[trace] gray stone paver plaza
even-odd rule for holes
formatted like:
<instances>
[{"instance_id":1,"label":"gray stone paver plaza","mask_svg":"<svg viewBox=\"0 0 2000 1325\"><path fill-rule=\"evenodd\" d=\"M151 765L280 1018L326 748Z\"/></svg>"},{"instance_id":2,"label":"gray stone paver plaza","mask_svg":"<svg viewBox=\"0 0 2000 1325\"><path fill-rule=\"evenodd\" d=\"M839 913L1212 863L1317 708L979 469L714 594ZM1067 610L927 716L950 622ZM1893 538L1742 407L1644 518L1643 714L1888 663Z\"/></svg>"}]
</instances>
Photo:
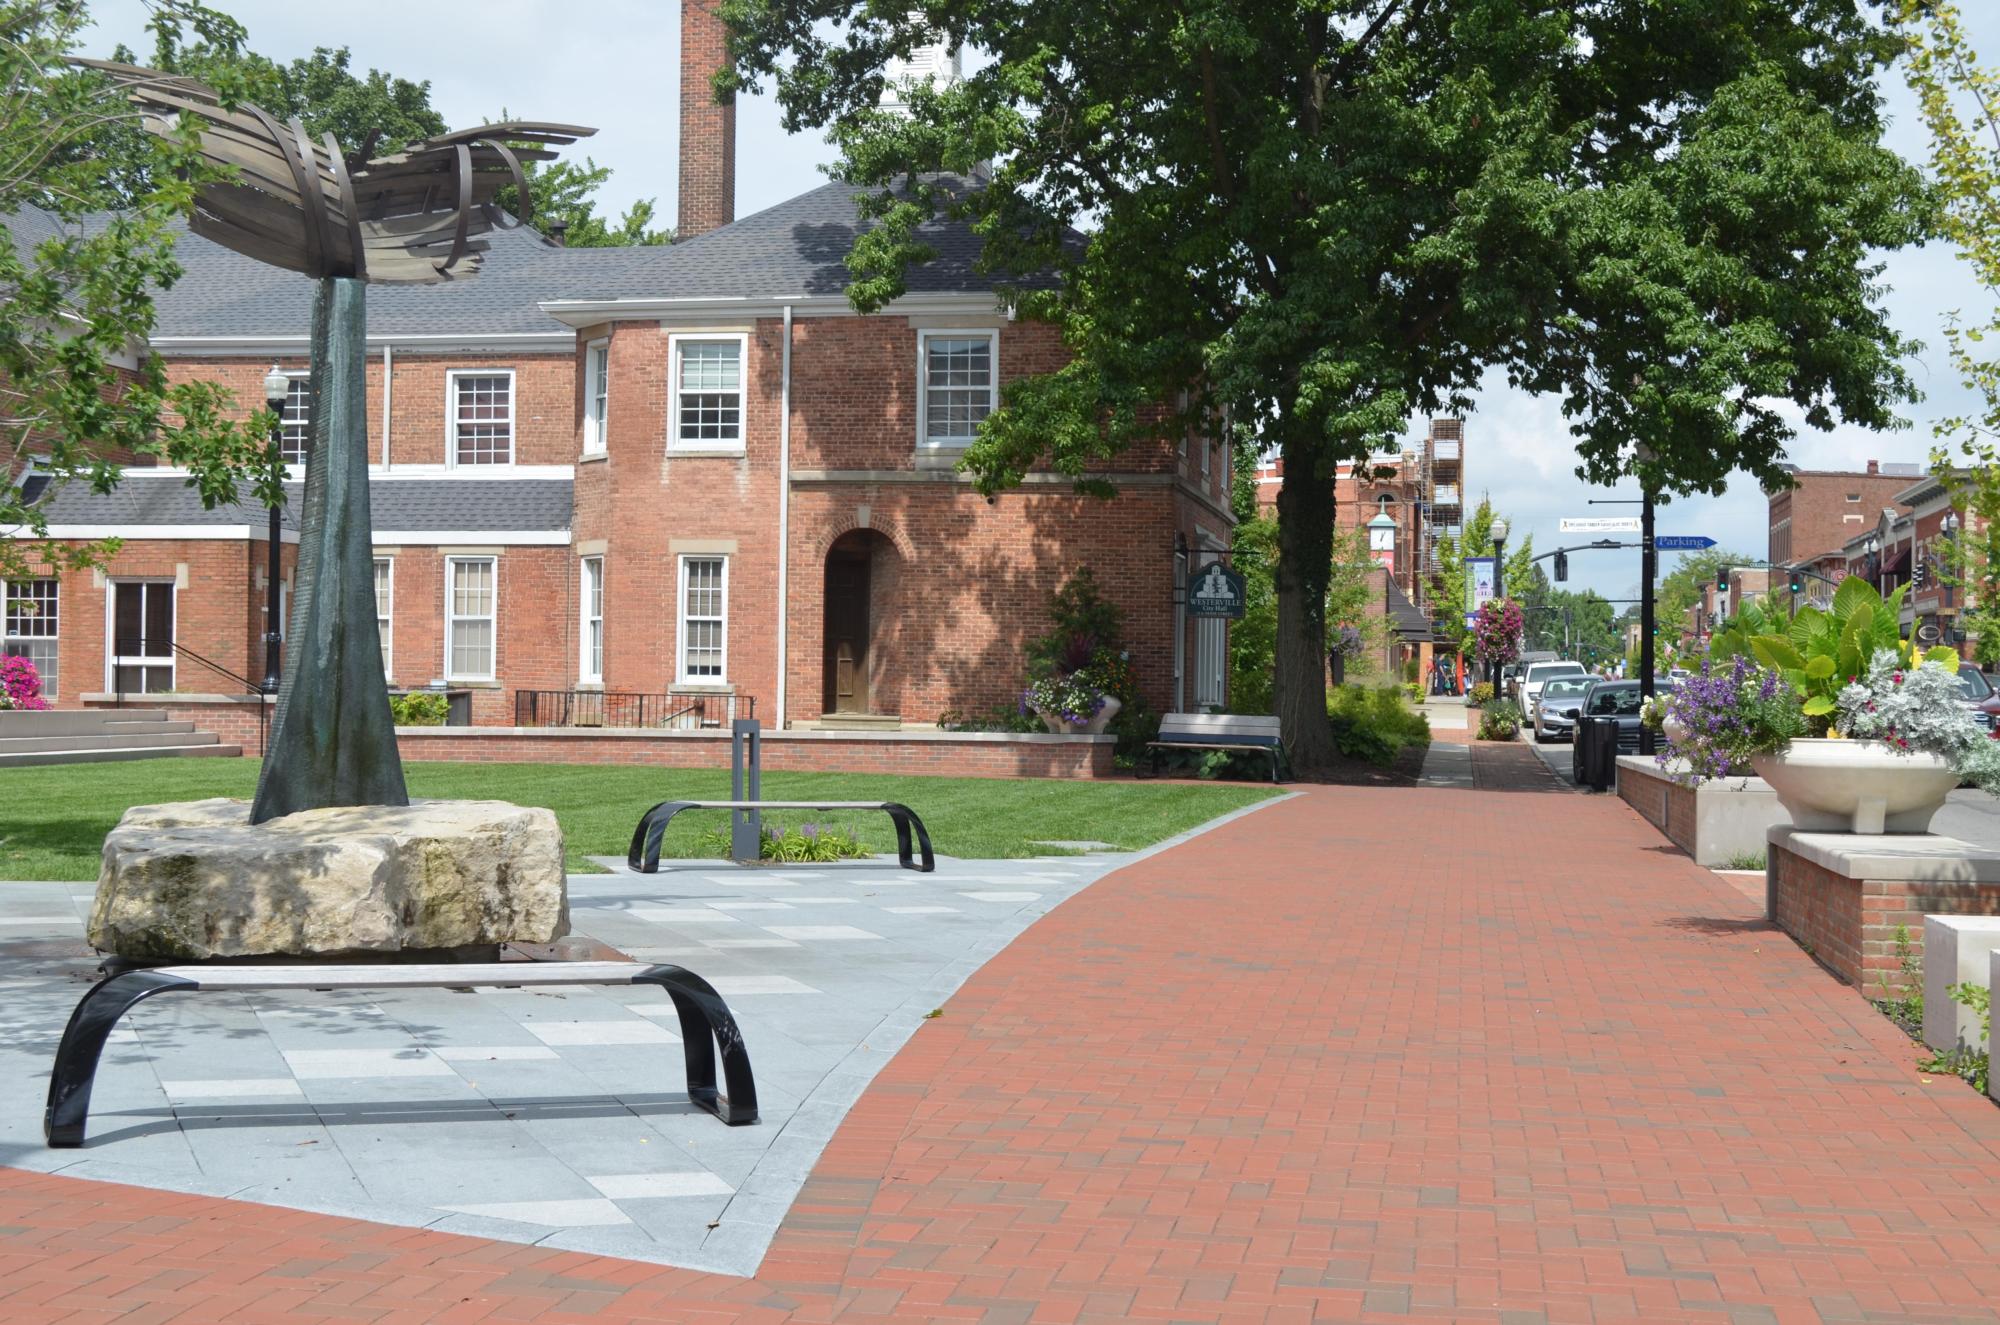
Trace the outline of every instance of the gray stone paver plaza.
<instances>
[{"instance_id":1,"label":"gray stone paver plaza","mask_svg":"<svg viewBox=\"0 0 2000 1325\"><path fill-rule=\"evenodd\" d=\"M942 860L929 876L877 861L768 869L680 861L656 874L571 875L572 929L641 961L679 963L712 981L736 1012L756 1071L762 1122L732 1129L687 1102L676 1013L658 989L613 987L191 995L142 1003L116 1030L96 1080L88 1143L82 1150L47 1150L40 1132L51 1059L63 1026L96 963L81 941L92 890L85 884L0 884L0 1164L737 1274L751 1274L821 1150L867 1082L970 974L1048 909L1135 856L1112 854L1017 861Z\"/></svg>"}]
</instances>

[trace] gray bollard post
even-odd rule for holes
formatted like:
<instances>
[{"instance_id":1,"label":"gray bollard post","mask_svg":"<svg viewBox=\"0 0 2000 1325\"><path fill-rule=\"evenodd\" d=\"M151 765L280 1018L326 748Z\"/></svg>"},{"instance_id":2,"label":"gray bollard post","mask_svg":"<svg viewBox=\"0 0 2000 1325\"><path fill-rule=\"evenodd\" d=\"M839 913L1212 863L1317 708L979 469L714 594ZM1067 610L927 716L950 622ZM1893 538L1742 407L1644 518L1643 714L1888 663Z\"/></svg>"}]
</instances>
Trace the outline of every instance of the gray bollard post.
<instances>
[{"instance_id":1,"label":"gray bollard post","mask_svg":"<svg viewBox=\"0 0 2000 1325\"><path fill-rule=\"evenodd\" d=\"M732 723L732 800L761 801L761 722L755 719L734 719ZM731 858L738 863L757 864L761 858L761 812L756 810L732 811Z\"/></svg>"}]
</instances>

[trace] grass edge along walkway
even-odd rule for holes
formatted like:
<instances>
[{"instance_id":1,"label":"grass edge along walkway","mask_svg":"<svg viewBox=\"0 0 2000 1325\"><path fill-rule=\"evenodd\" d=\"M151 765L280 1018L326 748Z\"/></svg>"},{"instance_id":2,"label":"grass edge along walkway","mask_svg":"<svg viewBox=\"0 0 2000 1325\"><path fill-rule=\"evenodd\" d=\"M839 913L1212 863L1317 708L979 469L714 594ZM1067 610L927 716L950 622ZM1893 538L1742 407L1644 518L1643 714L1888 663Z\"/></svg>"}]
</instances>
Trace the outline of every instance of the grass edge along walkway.
<instances>
[{"instance_id":1,"label":"grass edge along walkway","mask_svg":"<svg viewBox=\"0 0 2000 1325\"><path fill-rule=\"evenodd\" d=\"M1037 842L1095 841L1138 850L1275 794L1276 788L1250 783L1139 782L1128 778L1097 780L1023 780L816 773L765 773L761 790L767 799L893 800L909 804L924 820L938 854L968 858L1012 858L1066 854ZM174 760L31 767L8 771L0 810L0 880L94 881L98 876L102 839L129 805L253 794L259 763L253 759ZM727 770L680 770L638 766L410 762L405 768L413 797L494 799L552 808L563 825L570 870L588 872L590 855L623 855L640 815L664 799L727 799L730 784ZM893 828L882 814L798 812L768 817L786 826L811 821L841 826L877 852L894 851ZM679 815L665 841L663 854L683 858L720 854L702 835L727 824L724 813Z\"/></svg>"}]
</instances>

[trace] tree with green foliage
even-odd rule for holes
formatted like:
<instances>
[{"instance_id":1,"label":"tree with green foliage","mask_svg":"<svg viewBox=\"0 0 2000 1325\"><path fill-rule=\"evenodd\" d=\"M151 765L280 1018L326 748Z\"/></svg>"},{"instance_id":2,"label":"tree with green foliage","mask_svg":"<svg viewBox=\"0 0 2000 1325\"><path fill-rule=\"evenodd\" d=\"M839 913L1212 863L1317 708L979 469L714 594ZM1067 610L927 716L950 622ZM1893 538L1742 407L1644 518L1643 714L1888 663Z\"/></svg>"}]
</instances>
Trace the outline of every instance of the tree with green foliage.
<instances>
[{"instance_id":1,"label":"tree with green foliage","mask_svg":"<svg viewBox=\"0 0 2000 1325\"><path fill-rule=\"evenodd\" d=\"M972 221L1015 309L1059 326L1074 357L1063 368L1013 381L963 462L988 493L1050 468L1100 493L1099 461L1162 431L1154 405L1190 386L1190 418L1227 406L1281 456L1277 706L1296 765L1309 768L1330 754L1322 647L1337 462L1362 460L1401 433L1411 415L1460 407L1496 366L1519 388L1562 397L1584 478L1599 484L1634 475L1651 490L1718 493L1735 470L1777 483L1795 408L1809 426L1886 427L1911 388L1875 282L1877 253L1919 240L1929 225L1921 178L1883 145L1875 75L1898 48L1859 0L1451 0L1139 0L1115 6L966 0L723 0L733 64L716 78L721 91L774 82L787 129L827 128L842 153L839 176L871 191L849 261L854 306L878 310L905 290L910 268L933 256L922 226L940 213ZM914 89L906 115L880 107L886 63L942 36L990 57L950 87Z\"/></svg>"},{"instance_id":2,"label":"tree with green foliage","mask_svg":"<svg viewBox=\"0 0 2000 1325\"><path fill-rule=\"evenodd\" d=\"M1274 694L1277 623L1275 568L1278 550L1278 523L1273 519L1254 515L1238 524L1232 538L1232 565L1246 579L1246 609L1244 617L1232 623L1229 639L1231 708L1240 713L1271 713ZM1387 639L1388 621L1377 605L1381 595L1372 573L1378 568L1369 549L1366 530L1339 531L1331 541L1332 564L1327 578L1326 633L1322 656L1334 648L1350 646L1348 667L1356 674L1372 674Z\"/></svg>"},{"instance_id":3,"label":"tree with green foliage","mask_svg":"<svg viewBox=\"0 0 2000 1325\"><path fill-rule=\"evenodd\" d=\"M172 253L173 234L199 183L209 178L191 137L146 138L145 188L134 196L117 164L78 150L112 124L125 125L137 114L100 76L66 65L90 19L77 0L23 0L0 9L0 213L15 222L0 228L0 456L0 525L14 536L0 543L0 579L29 575L39 563L61 569L98 564L117 547L116 539L87 545L48 543L44 509L28 503L23 485L31 472L56 485L82 480L101 493L115 486L125 456L147 455L184 468L207 506L234 502L246 483L260 502L282 501L282 469L267 462L268 413L233 423L231 394L210 382L169 385L157 356L144 355L128 378L114 365L147 340L155 321L152 296L181 275ZM219 49L241 42L241 28L225 16L185 0L151 0L152 25L162 33L192 32ZM238 85L226 80L220 89L233 96ZM86 226L84 216L110 212Z\"/></svg>"},{"instance_id":4,"label":"tree with green foliage","mask_svg":"<svg viewBox=\"0 0 2000 1325\"><path fill-rule=\"evenodd\" d=\"M1931 135L1931 166L1942 201L1942 228L1991 300L2000 298L2000 72L1981 63L1965 34L1957 5L1948 0L1896 0L1893 10L1897 26L1908 39L1907 73ZM1985 342L2000 337L2000 314L1969 325L1954 315L1945 328L1950 356L1963 381L1983 402L1977 414L1941 420L1936 427L1940 443L1931 456L1933 472L1946 478L1963 525L1957 536L1941 544L1944 583L1965 594L1958 621L1972 638L1972 655L1985 666L2000 664L2000 361L1991 357Z\"/></svg>"}]
</instances>

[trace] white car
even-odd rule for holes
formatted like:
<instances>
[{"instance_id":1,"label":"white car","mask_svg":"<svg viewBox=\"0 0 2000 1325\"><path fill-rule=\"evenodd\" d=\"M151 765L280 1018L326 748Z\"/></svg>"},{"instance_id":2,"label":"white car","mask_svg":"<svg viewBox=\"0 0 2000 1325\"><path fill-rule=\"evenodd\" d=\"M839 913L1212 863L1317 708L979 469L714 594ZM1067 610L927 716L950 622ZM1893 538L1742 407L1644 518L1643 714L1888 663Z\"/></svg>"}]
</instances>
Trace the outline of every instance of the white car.
<instances>
[{"instance_id":1,"label":"white car","mask_svg":"<svg viewBox=\"0 0 2000 1325\"><path fill-rule=\"evenodd\" d=\"M1575 677L1588 675L1582 663L1566 660L1529 663L1519 682L1520 705L1525 715L1536 714L1541 690L1545 683L1557 677Z\"/></svg>"}]
</instances>

